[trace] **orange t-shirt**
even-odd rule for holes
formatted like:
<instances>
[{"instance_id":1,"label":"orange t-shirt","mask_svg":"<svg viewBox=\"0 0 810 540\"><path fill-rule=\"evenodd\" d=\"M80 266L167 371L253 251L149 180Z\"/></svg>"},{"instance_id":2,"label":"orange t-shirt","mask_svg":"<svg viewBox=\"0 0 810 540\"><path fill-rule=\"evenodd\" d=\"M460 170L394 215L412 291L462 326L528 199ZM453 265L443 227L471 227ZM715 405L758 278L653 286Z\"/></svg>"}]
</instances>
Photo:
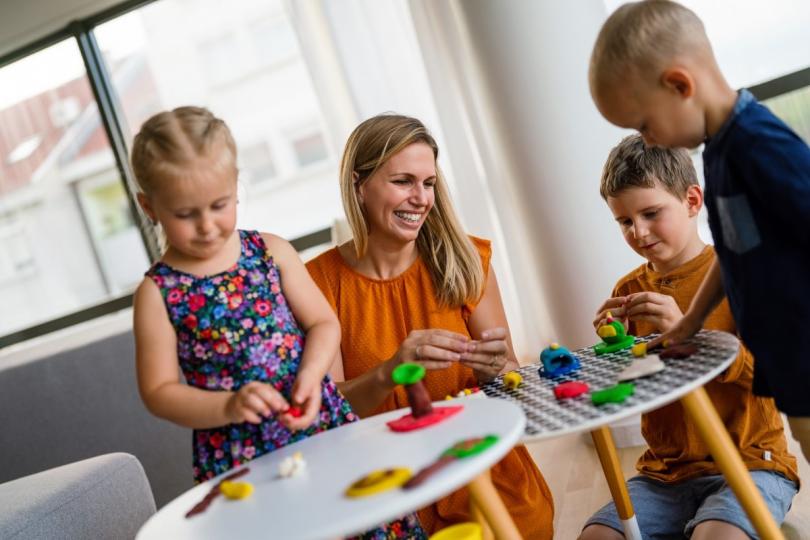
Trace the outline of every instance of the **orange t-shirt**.
<instances>
[{"instance_id":1,"label":"orange t-shirt","mask_svg":"<svg viewBox=\"0 0 810 540\"><path fill-rule=\"evenodd\" d=\"M306 264L309 272L337 314L342 330L341 348L345 378L351 380L393 356L410 331L421 329L443 329L470 336L466 321L475 308L475 302L454 309L440 306L427 268L420 257L404 272L395 278L382 280L366 277L348 266L335 247ZM551 494L541 474L525 447L519 446L506 455L503 460L491 469L492 479L500 495L524 538L551 540L553 533L553 503ZM431 534L451 524L470 520L468 490L463 488L419 511L419 517L425 530ZM450 368L427 372L424 382L433 400L440 400L465 388L477 385L472 369L454 363ZM377 413L409 406L403 388L396 388L378 409ZM483 267L488 273L491 250L489 241L470 237L480 254Z\"/></svg>"},{"instance_id":2,"label":"orange t-shirt","mask_svg":"<svg viewBox=\"0 0 810 540\"><path fill-rule=\"evenodd\" d=\"M781 418L772 398L757 397L752 392L753 356L742 346L739 355L726 371L705 385L706 390L738 449L747 468L751 470L764 469L776 471L798 482L796 459L788 452ZM679 401L669 405L642 416L642 433L650 448L637 461L637 469L643 474L664 482L675 482L698 476L721 473ZM707 246L698 256L676 269L664 274L654 271L649 263L644 264L621 279L613 291L613 297L648 291L672 296L681 310L685 312L715 257L713 247ZM736 334L736 327L726 299L705 320L704 328L724 331ZM642 336L659 331L652 324L645 322L630 322L629 333Z\"/></svg>"}]
</instances>

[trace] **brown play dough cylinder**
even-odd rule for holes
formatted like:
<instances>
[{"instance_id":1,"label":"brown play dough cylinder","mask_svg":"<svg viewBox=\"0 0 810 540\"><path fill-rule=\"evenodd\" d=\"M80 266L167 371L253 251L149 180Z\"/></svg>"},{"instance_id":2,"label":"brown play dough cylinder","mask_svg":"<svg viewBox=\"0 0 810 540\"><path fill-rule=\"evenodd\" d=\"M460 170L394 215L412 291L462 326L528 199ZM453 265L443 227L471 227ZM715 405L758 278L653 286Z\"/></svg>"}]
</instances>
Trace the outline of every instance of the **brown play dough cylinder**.
<instances>
[{"instance_id":1,"label":"brown play dough cylinder","mask_svg":"<svg viewBox=\"0 0 810 540\"><path fill-rule=\"evenodd\" d=\"M433 409L428 391L422 381L418 381L412 384L405 385L405 389L407 393L409 403L411 407L411 413L414 419L418 419L431 413Z\"/></svg>"}]
</instances>

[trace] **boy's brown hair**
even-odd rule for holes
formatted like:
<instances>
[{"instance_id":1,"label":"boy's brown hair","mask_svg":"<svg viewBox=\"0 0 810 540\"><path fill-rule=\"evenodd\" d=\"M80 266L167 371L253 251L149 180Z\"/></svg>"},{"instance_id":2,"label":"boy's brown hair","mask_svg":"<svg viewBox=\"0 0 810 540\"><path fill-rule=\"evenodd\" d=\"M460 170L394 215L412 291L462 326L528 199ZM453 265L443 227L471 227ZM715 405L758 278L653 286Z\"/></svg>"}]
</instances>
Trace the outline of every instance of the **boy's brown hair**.
<instances>
[{"instance_id":1,"label":"boy's brown hair","mask_svg":"<svg viewBox=\"0 0 810 540\"><path fill-rule=\"evenodd\" d=\"M667 0L646 0L624 4L614 11L608 18L602 27L594 45L589 65L589 81L592 91L621 82L629 74L648 74L656 78L666 63L679 56L703 52L711 49L703 24L694 12L675 2Z\"/></svg>"},{"instance_id":2,"label":"boy's brown hair","mask_svg":"<svg viewBox=\"0 0 810 540\"><path fill-rule=\"evenodd\" d=\"M681 200L685 199L689 186L699 184L696 172L688 151L684 149L673 149L645 146L641 135L635 134L626 137L611 151L604 166L600 183L600 194L605 199L616 196L625 189L632 187L652 188L659 185Z\"/></svg>"}]
</instances>

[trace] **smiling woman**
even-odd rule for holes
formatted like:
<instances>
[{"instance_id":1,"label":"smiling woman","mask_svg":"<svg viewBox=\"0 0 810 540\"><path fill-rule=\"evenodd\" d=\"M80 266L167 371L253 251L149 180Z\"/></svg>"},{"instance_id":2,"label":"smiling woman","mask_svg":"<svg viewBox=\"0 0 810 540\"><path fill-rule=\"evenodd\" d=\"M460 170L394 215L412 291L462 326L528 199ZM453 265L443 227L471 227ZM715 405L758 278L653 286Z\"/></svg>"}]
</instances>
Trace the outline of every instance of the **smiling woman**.
<instances>
[{"instance_id":1,"label":"smiling woman","mask_svg":"<svg viewBox=\"0 0 810 540\"><path fill-rule=\"evenodd\" d=\"M390 374L403 362L415 362L427 368L424 383L433 401L487 381L517 365L495 275L490 266L491 242L467 236L456 217L441 170L437 165L438 145L418 119L396 115L379 115L361 123L348 139L341 164L341 194L354 239L321 255L306 266L339 317L342 333L340 352L330 371L355 411L362 416L408 406L404 389L395 387ZM493 481L524 538L552 539L552 498L545 481L524 447L515 448L492 471ZM451 524L470 520L468 491L463 489L418 512L424 528L430 533Z\"/></svg>"}]
</instances>

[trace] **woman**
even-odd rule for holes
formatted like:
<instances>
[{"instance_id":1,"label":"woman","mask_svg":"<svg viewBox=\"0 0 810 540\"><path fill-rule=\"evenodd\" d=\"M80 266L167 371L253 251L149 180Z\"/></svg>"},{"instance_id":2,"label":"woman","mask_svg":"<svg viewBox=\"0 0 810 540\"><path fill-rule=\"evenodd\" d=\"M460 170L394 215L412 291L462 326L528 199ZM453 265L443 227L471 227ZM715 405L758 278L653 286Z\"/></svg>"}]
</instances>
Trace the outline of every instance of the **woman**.
<instances>
[{"instance_id":1,"label":"woman","mask_svg":"<svg viewBox=\"0 0 810 540\"><path fill-rule=\"evenodd\" d=\"M341 350L330 371L358 415L364 416L408 406L405 392L391 382L391 371L402 362L418 362L430 370L424 380L433 401L486 382L517 365L495 275L490 267L491 243L464 234L450 202L447 187L437 164L438 146L423 124L414 118L389 114L374 117L357 126L347 142L341 165L340 178L343 202L354 239L323 254L306 265L336 312L342 327ZM491 470L493 481L524 538L552 539L553 502L547 485L526 449L520 445ZM424 528L431 533L453 523L469 520L469 501L466 487L418 512Z\"/></svg>"}]
</instances>

